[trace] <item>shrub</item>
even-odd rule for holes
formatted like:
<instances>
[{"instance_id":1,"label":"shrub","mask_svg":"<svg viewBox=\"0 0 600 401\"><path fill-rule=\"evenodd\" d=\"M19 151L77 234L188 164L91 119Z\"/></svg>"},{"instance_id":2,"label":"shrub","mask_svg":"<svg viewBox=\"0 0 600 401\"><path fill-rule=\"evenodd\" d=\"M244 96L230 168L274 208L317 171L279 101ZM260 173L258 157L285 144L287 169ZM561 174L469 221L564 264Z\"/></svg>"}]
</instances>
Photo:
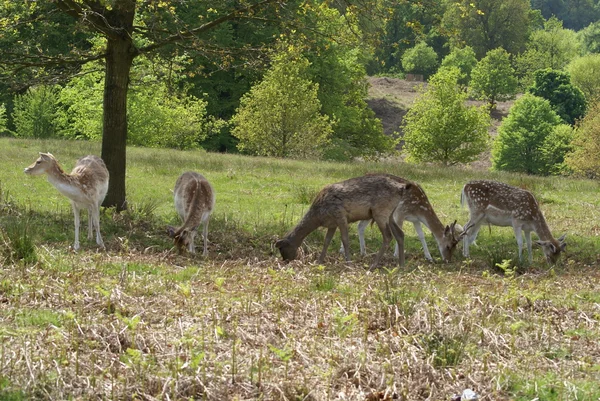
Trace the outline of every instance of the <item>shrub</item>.
<instances>
[{"instance_id":1,"label":"shrub","mask_svg":"<svg viewBox=\"0 0 600 401\"><path fill-rule=\"evenodd\" d=\"M497 101L513 99L517 90L517 81L514 70L510 62L509 55L503 48L497 48L488 52L485 57L478 62L471 74L471 92L474 97L488 102L490 109L494 107Z\"/></svg>"},{"instance_id":2,"label":"shrub","mask_svg":"<svg viewBox=\"0 0 600 401\"><path fill-rule=\"evenodd\" d=\"M571 78L571 83L581 89L588 103L590 103L600 99L600 54L591 54L578 58L574 60L567 66L567 70Z\"/></svg>"},{"instance_id":3,"label":"shrub","mask_svg":"<svg viewBox=\"0 0 600 401\"><path fill-rule=\"evenodd\" d=\"M547 100L530 94L526 94L517 100L511 108L508 115L503 121L499 128L499 132L493 145L492 154L493 169L531 174L550 174L543 149L546 140L561 121L560 117L556 113Z\"/></svg>"},{"instance_id":4,"label":"shrub","mask_svg":"<svg viewBox=\"0 0 600 401\"><path fill-rule=\"evenodd\" d=\"M567 154L573 150L572 142L574 137L574 131L573 127L567 124L559 124L552 130L541 146L542 157L544 162L543 170L545 174L558 175L567 172L568 168L564 162Z\"/></svg>"},{"instance_id":5,"label":"shrub","mask_svg":"<svg viewBox=\"0 0 600 401\"><path fill-rule=\"evenodd\" d=\"M582 91L571 84L569 75L562 71L547 69L539 70L534 73L534 83L528 88L528 92L548 100L555 111L565 122L572 125L585 114L586 104L585 98Z\"/></svg>"},{"instance_id":6,"label":"shrub","mask_svg":"<svg viewBox=\"0 0 600 401\"><path fill-rule=\"evenodd\" d=\"M574 139L572 143L573 149L565 158L565 164L573 171L577 174L597 179L600 178L600 104L596 103L590 109L577 128Z\"/></svg>"},{"instance_id":7,"label":"shrub","mask_svg":"<svg viewBox=\"0 0 600 401\"><path fill-rule=\"evenodd\" d=\"M412 48L407 50L402 57L401 61L403 69L408 73L423 74L426 78L434 72L438 64L438 59L437 54L433 48L429 46L424 42L420 42Z\"/></svg>"},{"instance_id":8,"label":"shrub","mask_svg":"<svg viewBox=\"0 0 600 401\"><path fill-rule=\"evenodd\" d=\"M30 87L24 95L17 95L14 100L14 107L13 116L15 127L15 135L19 137L48 138L55 136L56 132L56 119L58 107L58 87L46 86Z\"/></svg>"},{"instance_id":9,"label":"shrub","mask_svg":"<svg viewBox=\"0 0 600 401\"><path fill-rule=\"evenodd\" d=\"M426 91L419 96L404 118L404 132L405 148L409 155L409 160L420 162L440 162L446 165L451 165L459 163L468 163L475 160L480 153L487 149L489 137L488 130L490 119L485 108L465 105L467 94L460 90L458 83L460 72L455 68L441 70L432 77Z\"/></svg>"},{"instance_id":10,"label":"shrub","mask_svg":"<svg viewBox=\"0 0 600 401\"><path fill-rule=\"evenodd\" d=\"M471 73L477 62L476 56L474 50L469 46L462 48L454 48L442 61L441 66L444 68L454 67L459 69L461 73L459 83L465 86L469 84L471 77Z\"/></svg>"}]
</instances>

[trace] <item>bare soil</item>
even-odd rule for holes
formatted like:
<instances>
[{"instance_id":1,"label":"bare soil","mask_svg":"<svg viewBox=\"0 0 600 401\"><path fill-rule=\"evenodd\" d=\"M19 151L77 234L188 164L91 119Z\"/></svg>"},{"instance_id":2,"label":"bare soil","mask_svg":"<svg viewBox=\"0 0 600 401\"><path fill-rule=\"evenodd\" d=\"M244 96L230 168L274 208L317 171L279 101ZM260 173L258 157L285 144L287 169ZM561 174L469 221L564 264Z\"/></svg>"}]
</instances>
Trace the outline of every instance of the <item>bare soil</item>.
<instances>
[{"instance_id":1,"label":"bare soil","mask_svg":"<svg viewBox=\"0 0 600 401\"><path fill-rule=\"evenodd\" d=\"M427 82L409 81L402 79L387 77L369 77L368 104L382 122L385 135L398 135L402 136L403 132L402 127L402 123L404 116L410 108L415 100L419 95L420 88L426 88ZM490 128L490 134L493 138L497 134L497 130L503 118L507 116L509 110L514 101L508 101L506 102L499 102L491 114L492 120L492 124ZM489 151L482 154L479 160L471 164L471 167L478 169L488 169L491 164ZM469 100L468 105L483 105L484 102L473 100ZM401 147L402 143L398 146Z\"/></svg>"}]
</instances>

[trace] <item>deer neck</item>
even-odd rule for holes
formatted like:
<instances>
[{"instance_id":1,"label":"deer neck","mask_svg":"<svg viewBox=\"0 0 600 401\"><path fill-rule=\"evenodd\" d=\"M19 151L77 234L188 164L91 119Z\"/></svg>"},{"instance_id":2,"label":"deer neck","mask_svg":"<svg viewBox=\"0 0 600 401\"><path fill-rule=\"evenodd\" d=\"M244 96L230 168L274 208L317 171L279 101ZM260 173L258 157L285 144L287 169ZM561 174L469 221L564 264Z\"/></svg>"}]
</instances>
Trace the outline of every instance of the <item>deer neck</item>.
<instances>
[{"instance_id":1,"label":"deer neck","mask_svg":"<svg viewBox=\"0 0 600 401\"><path fill-rule=\"evenodd\" d=\"M435 212L430 208L430 213L426 213L422 214L420 219L425 226L429 229L439 245L444 235L445 227L439 219Z\"/></svg>"},{"instance_id":2,"label":"deer neck","mask_svg":"<svg viewBox=\"0 0 600 401\"><path fill-rule=\"evenodd\" d=\"M534 221L533 228L540 240L545 241L554 241L554 237L553 237L545 219L541 211L539 211L537 217Z\"/></svg>"},{"instance_id":3,"label":"deer neck","mask_svg":"<svg viewBox=\"0 0 600 401\"><path fill-rule=\"evenodd\" d=\"M304 238L321 226L321 222L317 215L315 215L310 209L298 224L286 235L286 239L292 244L298 247L303 242Z\"/></svg>"}]
</instances>

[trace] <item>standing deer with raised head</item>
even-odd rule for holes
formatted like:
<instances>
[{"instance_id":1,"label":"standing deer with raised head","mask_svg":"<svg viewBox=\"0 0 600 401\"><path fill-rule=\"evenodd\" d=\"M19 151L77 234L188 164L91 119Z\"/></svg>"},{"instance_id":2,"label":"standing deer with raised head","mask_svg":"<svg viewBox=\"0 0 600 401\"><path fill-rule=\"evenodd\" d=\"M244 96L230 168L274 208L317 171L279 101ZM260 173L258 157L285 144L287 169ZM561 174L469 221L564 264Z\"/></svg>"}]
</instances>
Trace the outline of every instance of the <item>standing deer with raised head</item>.
<instances>
[{"instance_id":1,"label":"standing deer with raised head","mask_svg":"<svg viewBox=\"0 0 600 401\"><path fill-rule=\"evenodd\" d=\"M168 226L168 235L173 238L176 245L179 251L187 247L189 253L195 253L195 246L194 241L199 225L203 224L203 237L204 241L203 254L205 257L208 252L207 245L208 223L215 204L215 193L212 187L206 178L201 174L194 172L185 172L177 179L174 190L174 201L176 210L184 223L178 228Z\"/></svg>"},{"instance_id":2,"label":"standing deer with raised head","mask_svg":"<svg viewBox=\"0 0 600 401\"><path fill-rule=\"evenodd\" d=\"M424 191L417 183L398 177L387 175L403 183L411 183L411 191L406 191L394 213L394 218L401 229L404 221L412 222L422 245L425 256L428 261L434 261L429 251L421 225L422 222L432 233L438 245L438 248L444 262L450 262L454 250L461 239L465 235L464 231L457 235L456 221L449 225L444 226L439 219L427 197ZM358 225L358 230L361 256L366 254L364 234L366 228L371 220L361 220ZM395 252L395 256L399 256L399 247L396 243ZM343 244L340 250L343 251Z\"/></svg>"},{"instance_id":3,"label":"standing deer with raised head","mask_svg":"<svg viewBox=\"0 0 600 401\"><path fill-rule=\"evenodd\" d=\"M394 219L394 214L397 209L399 213L403 210L400 203L404 197L414 189L414 184L387 174L370 174L329 185L322 189L313 202L310 208L297 226L281 240L275 243L284 260L292 260L296 258L298 248L306 236L319 227L327 227L327 232L322 251L319 257L319 263L323 262L329 245L336 229L340 229L345 258L350 261L348 229L348 224L360 220L374 220L383 235L382 247L372 263L372 268L378 264L389 244L393 235L397 242L400 250L399 257L399 264L404 266L404 233Z\"/></svg>"},{"instance_id":4,"label":"standing deer with raised head","mask_svg":"<svg viewBox=\"0 0 600 401\"><path fill-rule=\"evenodd\" d=\"M88 239L92 239L94 228L96 232L96 241L98 245L104 248L104 244L100 232L100 221L99 214L100 206L107 193L109 180L109 173L102 159L94 155L90 155L80 158L70 174L65 173L58 163L57 159L52 154L39 152L39 157L33 164L23 170L28 175L39 175L46 174L49 182L62 194L70 199L74 213L75 227L75 241L72 249L78 250L80 246L79 239L80 211L83 207L88 210Z\"/></svg>"},{"instance_id":5,"label":"standing deer with raised head","mask_svg":"<svg viewBox=\"0 0 600 401\"><path fill-rule=\"evenodd\" d=\"M566 249L565 234L558 239L554 239L536 200L531 192L496 181L484 180L467 182L462 191L461 198L461 204L467 203L470 213L470 218L464 228L467 233L464 240L463 255L469 258L469 247L475 240L482 224L486 223L499 226L512 226L517 240L519 257L521 261L523 244L522 233L524 231L529 257L529 262L532 263L532 254L531 231L535 232L540 239L534 242L542 248L548 262L553 265L558 260L560 253Z\"/></svg>"}]
</instances>

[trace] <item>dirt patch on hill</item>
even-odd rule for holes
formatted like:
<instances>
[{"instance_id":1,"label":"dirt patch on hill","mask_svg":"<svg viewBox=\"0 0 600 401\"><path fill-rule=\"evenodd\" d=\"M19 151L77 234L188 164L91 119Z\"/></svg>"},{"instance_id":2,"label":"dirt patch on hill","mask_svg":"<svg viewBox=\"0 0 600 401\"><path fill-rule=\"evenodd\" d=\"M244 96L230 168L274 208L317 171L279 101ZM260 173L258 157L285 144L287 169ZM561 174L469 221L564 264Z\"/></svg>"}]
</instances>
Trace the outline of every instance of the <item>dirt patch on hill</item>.
<instances>
[{"instance_id":1,"label":"dirt patch on hill","mask_svg":"<svg viewBox=\"0 0 600 401\"><path fill-rule=\"evenodd\" d=\"M387 135L403 135L402 126L402 122L405 115L419 95L420 90L426 88L427 83L421 82L408 81L401 79L386 77L368 77L369 88L368 93L369 97L367 101L369 106L375 113L376 117L382 121L384 133ZM502 119L506 117L513 101L499 102L496 108L491 114L492 120L492 124L490 128L490 136L495 137ZM472 163L472 167L477 168L489 168L491 164L489 152L482 154L479 161ZM482 101L469 100L466 104L473 105L483 105ZM398 146L401 147L402 143Z\"/></svg>"}]
</instances>

